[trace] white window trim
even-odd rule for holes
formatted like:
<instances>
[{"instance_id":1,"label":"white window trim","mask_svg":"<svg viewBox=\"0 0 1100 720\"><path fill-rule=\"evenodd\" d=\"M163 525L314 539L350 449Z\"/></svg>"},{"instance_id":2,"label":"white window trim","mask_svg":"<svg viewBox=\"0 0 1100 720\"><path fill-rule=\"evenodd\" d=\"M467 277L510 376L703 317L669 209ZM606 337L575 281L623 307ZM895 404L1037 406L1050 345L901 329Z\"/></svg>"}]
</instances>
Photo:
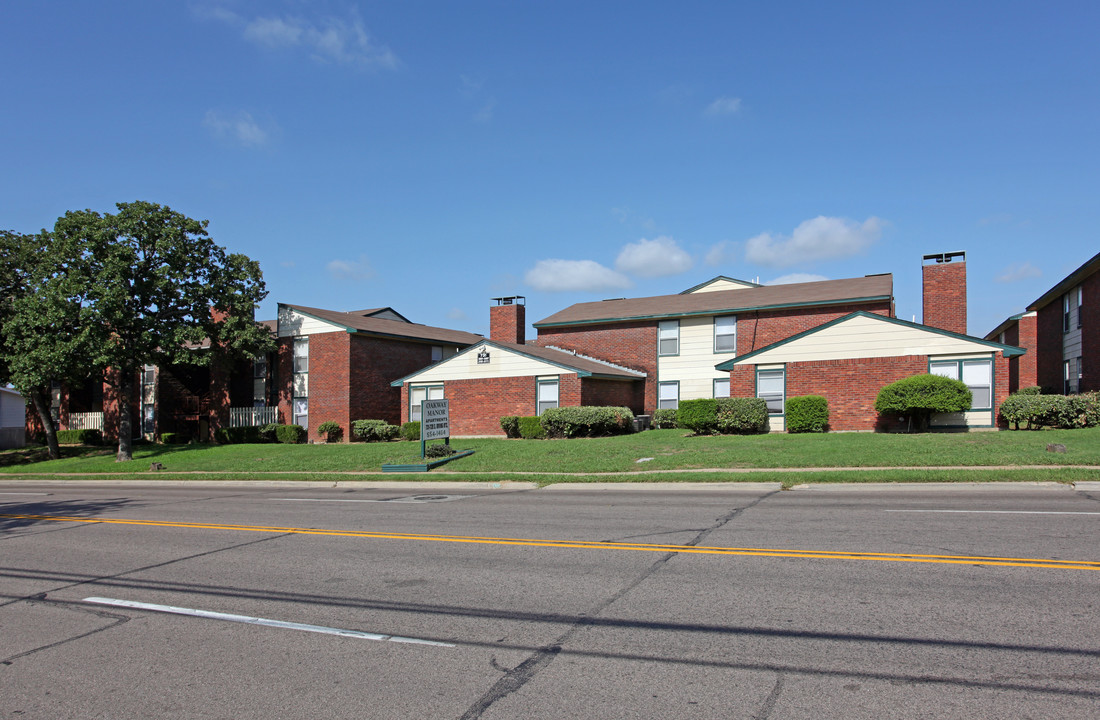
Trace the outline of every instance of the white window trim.
<instances>
[{"instance_id":1,"label":"white window trim","mask_svg":"<svg viewBox=\"0 0 1100 720\"><path fill-rule=\"evenodd\" d=\"M713 351L716 353L736 355L737 343L737 319L735 315L729 315L725 316L716 316L714 319L714 328ZM733 349L719 349L718 345L719 337L732 337L733 345ZM732 332L719 333L720 326L719 321L726 319L732 320Z\"/></svg>"},{"instance_id":2,"label":"white window trim","mask_svg":"<svg viewBox=\"0 0 1100 720\"><path fill-rule=\"evenodd\" d=\"M675 356L679 355L680 347L680 324L679 320L666 320L658 322L658 356ZM675 340L675 350L670 352L665 352L662 347L665 340ZM664 331L669 328L674 328L674 337L664 337Z\"/></svg>"},{"instance_id":3,"label":"white window trim","mask_svg":"<svg viewBox=\"0 0 1100 720\"><path fill-rule=\"evenodd\" d=\"M680 385L679 381L662 381L658 383L658 401L657 405L658 409L678 409L678 407L680 396ZM662 396L661 388L668 387L672 387L675 386L675 398L671 401L676 403L670 408L662 404L666 401Z\"/></svg>"}]
</instances>

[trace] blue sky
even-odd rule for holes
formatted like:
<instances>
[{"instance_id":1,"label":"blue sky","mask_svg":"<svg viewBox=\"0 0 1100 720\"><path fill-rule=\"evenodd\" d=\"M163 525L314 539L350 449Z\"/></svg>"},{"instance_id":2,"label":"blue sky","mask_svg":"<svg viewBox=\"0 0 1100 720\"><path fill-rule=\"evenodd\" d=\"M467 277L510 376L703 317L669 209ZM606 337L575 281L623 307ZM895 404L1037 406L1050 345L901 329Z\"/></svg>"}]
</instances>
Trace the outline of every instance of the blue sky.
<instances>
[{"instance_id":1,"label":"blue sky","mask_svg":"<svg viewBox=\"0 0 1100 720\"><path fill-rule=\"evenodd\" d=\"M983 335L1100 250L1100 184L1099 5L1094 2L427 2L370 2L202 0L191 2L9 2L0 29L0 134L0 227L32 233L73 208L112 211L117 201L149 200L205 220L216 242L260 261L270 293L257 317L274 318L276 301L342 310L390 305L415 322L487 333L490 297L524 294L532 322L575 302L678 292L719 274L768 282L796 277L839 278L893 272L898 317L920 320L920 266L923 253L967 252L971 334Z\"/></svg>"}]
</instances>

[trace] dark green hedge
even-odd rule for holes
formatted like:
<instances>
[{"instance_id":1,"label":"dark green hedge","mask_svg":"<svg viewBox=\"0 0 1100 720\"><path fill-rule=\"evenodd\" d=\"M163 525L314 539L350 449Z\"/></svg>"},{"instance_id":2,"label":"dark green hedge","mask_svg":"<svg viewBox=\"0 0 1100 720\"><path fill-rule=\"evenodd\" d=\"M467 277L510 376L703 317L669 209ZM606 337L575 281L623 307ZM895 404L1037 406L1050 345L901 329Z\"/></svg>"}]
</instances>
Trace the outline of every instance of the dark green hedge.
<instances>
[{"instance_id":1,"label":"dark green hedge","mask_svg":"<svg viewBox=\"0 0 1100 720\"><path fill-rule=\"evenodd\" d=\"M342 439L343 433L343 429L336 421L327 421L321 423L317 428L318 434L324 436L326 441L332 443L338 442Z\"/></svg>"},{"instance_id":2,"label":"dark green hedge","mask_svg":"<svg viewBox=\"0 0 1100 720\"><path fill-rule=\"evenodd\" d=\"M288 425L279 425L276 429L276 440L281 443L288 444L296 444L301 443L306 439L307 433L305 429L301 426L296 424L290 424Z\"/></svg>"},{"instance_id":3,"label":"dark green hedge","mask_svg":"<svg viewBox=\"0 0 1100 720\"><path fill-rule=\"evenodd\" d=\"M750 434L766 432L768 428L768 416L766 402L760 398L739 398L717 398L717 428L720 433L727 434Z\"/></svg>"},{"instance_id":4,"label":"dark green hedge","mask_svg":"<svg viewBox=\"0 0 1100 720\"><path fill-rule=\"evenodd\" d=\"M411 441L419 441L421 436L421 421L410 421L400 425L400 435L404 440Z\"/></svg>"},{"instance_id":5,"label":"dark green hedge","mask_svg":"<svg viewBox=\"0 0 1100 720\"><path fill-rule=\"evenodd\" d=\"M791 433L824 432L829 420L829 412L827 398L817 395L808 395L787 398L785 405L786 431Z\"/></svg>"},{"instance_id":6,"label":"dark green hedge","mask_svg":"<svg viewBox=\"0 0 1100 720\"><path fill-rule=\"evenodd\" d=\"M79 430L58 430L56 434L58 443L63 444L98 445L102 443L102 432L97 429L81 429Z\"/></svg>"},{"instance_id":7,"label":"dark green hedge","mask_svg":"<svg viewBox=\"0 0 1100 720\"><path fill-rule=\"evenodd\" d=\"M540 418L542 426L547 436L558 438L585 437L594 437L632 433L634 416L631 410L625 407L597 406L582 406L580 407L559 407L545 410Z\"/></svg>"},{"instance_id":8,"label":"dark green hedge","mask_svg":"<svg viewBox=\"0 0 1100 720\"><path fill-rule=\"evenodd\" d=\"M519 416L504 416L500 418L500 425L507 438L517 438L521 437L519 429Z\"/></svg>"},{"instance_id":9,"label":"dark green hedge","mask_svg":"<svg viewBox=\"0 0 1100 720\"><path fill-rule=\"evenodd\" d=\"M245 427L220 428L215 431L214 436L215 441L220 444L239 444L260 443L264 441L261 435L261 428L257 426L249 426Z\"/></svg>"},{"instance_id":10,"label":"dark green hedge","mask_svg":"<svg viewBox=\"0 0 1100 720\"><path fill-rule=\"evenodd\" d=\"M677 410L677 426L691 430L697 435L714 434L717 430L718 401L714 399L693 399L681 401Z\"/></svg>"},{"instance_id":11,"label":"dark green hedge","mask_svg":"<svg viewBox=\"0 0 1100 720\"><path fill-rule=\"evenodd\" d=\"M382 420L372 419L352 421L354 438L367 442L387 442L396 438L401 429L397 426L389 424ZM419 431L416 438L419 439Z\"/></svg>"},{"instance_id":12,"label":"dark green hedge","mask_svg":"<svg viewBox=\"0 0 1100 720\"><path fill-rule=\"evenodd\" d=\"M972 393L962 381L931 374L922 374L901 379L882 388L879 392L875 402L875 410L880 413L911 417L913 421L913 430L917 432L927 430L932 415L942 413L953 413L966 411L971 407Z\"/></svg>"},{"instance_id":13,"label":"dark green hedge","mask_svg":"<svg viewBox=\"0 0 1100 720\"><path fill-rule=\"evenodd\" d=\"M670 408L661 408L654 411L651 418L651 424L654 429L673 429L678 427L678 410Z\"/></svg>"},{"instance_id":14,"label":"dark green hedge","mask_svg":"<svg viewBox=\"0 0 1100 720\"><path fill-rule=\"evenodd\" d=\"M1022 391L1009 396L1000 407L1000 415L1018 431L1022 422L1026 429L1037 429L1046 426L1068 429L1100 425L1100 393L1095 392L1069 396L1057 395L1035 395Z\"/></svg>"},{"instance_id":15,"label":"dark green hedge","mask_svg":"<svg viewBox=\"0 0 1100 720\"><path fill-rule=\"evenodd\" d=\"M538 439L546 437L546 432L541 422L541 418L536 416L529 417L518 417L518 427L521 438L528 439Z\"/></svg>"}]
</instances>

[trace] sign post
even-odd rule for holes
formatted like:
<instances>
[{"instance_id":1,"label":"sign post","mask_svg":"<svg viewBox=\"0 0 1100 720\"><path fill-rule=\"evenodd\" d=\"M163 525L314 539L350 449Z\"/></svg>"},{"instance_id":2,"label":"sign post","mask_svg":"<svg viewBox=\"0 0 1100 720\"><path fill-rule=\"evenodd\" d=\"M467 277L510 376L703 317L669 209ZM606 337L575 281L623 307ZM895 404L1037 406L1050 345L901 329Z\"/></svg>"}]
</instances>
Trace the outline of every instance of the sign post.
<instances>
[{"instance_id":1,"label":"sign post","mask_svg":"<svg viewBox=\"0 0 1100 720\"><path fill-rule=\"evenodd\" d=\"M445 399L425 400L421 402L421 458L426 456L426 441L441 438L445 440L445 444L449 445L449 401Z\"/></svg>"}]
</instances>

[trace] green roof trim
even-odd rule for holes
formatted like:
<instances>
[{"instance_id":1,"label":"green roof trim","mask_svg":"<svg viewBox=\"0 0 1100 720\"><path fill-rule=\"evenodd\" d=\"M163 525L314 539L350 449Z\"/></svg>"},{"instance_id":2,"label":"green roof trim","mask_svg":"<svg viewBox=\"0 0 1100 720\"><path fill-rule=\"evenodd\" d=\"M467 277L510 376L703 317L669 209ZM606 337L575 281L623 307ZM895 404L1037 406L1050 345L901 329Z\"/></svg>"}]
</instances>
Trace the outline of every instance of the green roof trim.
<instances>
[{"instance_id":1,"label":"green roof trim","mask_svg":"<svg viewBox=\"0 0 1100 720\"><path fill-rule=\"evenodd\" d=\"M656 314L621 317L613 317L569 322L549 323L541 322L533 323L533 327L541 328L575 326L657 319L670 319L731 314L757 311L786 309L798 307L814 307L851 304L861 304L886 300L892 300L892 296L883 295L808 302L800 302L770 305L711 309L700 311L665 314Z\"/></svg>"},{"instance_id":2,"label":"green roof trim","mask_svg":"<svg viewBox=\"0 0 1100 720\"><path fill-rule=\"evenodd\" d=\"M1023 355L1027 350L1016 346L1007 345L912 322L861 311L857 311L792 336L757 350L723 362L715 366L717 370L728 371L738 364L743 364L746 360L808 336L856 317L860 316L905 327L929 332L986 346L1002 352L1006 358Z\"/></svg>"}]
</instances>

